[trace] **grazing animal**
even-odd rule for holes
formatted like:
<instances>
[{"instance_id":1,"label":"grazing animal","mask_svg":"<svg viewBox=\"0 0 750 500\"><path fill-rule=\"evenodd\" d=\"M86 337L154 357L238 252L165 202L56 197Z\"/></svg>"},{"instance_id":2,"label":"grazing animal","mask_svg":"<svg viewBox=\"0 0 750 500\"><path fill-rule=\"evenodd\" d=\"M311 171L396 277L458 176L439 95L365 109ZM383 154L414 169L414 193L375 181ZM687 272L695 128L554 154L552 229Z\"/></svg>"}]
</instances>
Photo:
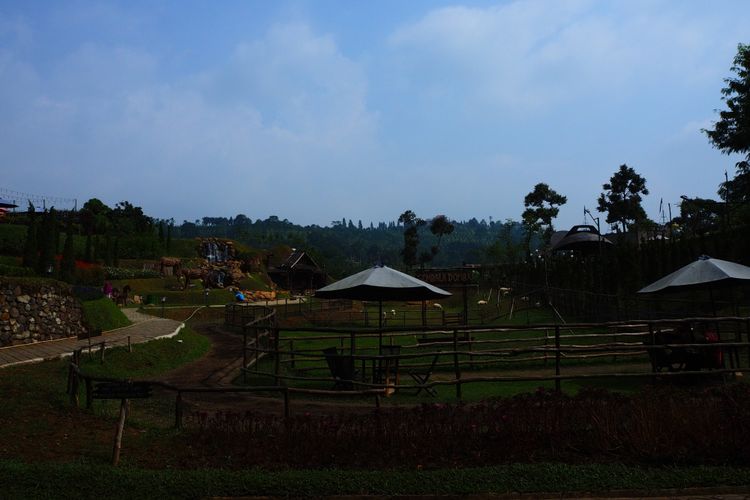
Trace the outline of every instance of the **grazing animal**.
<instances>
[{"instance_id":1,"label":"grazing animal","mask_svg":"<svg viewBox=\"0 0 750 500\"><path fill-rule=\"evenodd\" d=\"M476 303L481 306L488 304L487 303L487 301L485 300L480 300Z\"/></svg>"},{"instance_id":2,"label":"grazing animal","mask_svg":"<svg viewBox=\"0 0 750 500\"><path fill-rule=\"evenodd\" d=\"M443 310L443 306L441 304L437 303L433 303L432 306L437 309Z\"/></svg>"}]
</instances>

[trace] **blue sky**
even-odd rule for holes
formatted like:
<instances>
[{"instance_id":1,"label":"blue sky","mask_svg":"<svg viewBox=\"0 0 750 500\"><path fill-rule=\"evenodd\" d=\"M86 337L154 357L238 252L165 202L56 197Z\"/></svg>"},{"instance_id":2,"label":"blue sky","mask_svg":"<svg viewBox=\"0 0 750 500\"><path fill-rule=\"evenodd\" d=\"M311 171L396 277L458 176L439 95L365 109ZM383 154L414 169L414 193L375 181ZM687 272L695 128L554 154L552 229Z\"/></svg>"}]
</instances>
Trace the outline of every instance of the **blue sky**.
<instances>
[{"instance_id":1,"label":"blue sky","mask_svg":"<svg viewBox=\"0 0 750 500\"><path fill-rule=\"evenodd\" d=\"M710 126L723 106L720 92L739 43L750 43L750 1L528 1L482 2L320 0L288 1L0 2L0 159L3 189L82 199L97 197L111 205L126 199L156 217L181 220L242 213L253 219L275 215L298 223L327 225L333 220L389 221L408 208L425 218L444 213L454 219L520 219L524 196L540 181L569 197L556 222L558 230L583 221L583 206L594 209L603 184L625 162L645 177L650 193L643 204L651 218L661 221L660 200L677 216L680 195L714 197L718 185L737 160L714 151L699 129Z\"/></svg>"}]
</instances>

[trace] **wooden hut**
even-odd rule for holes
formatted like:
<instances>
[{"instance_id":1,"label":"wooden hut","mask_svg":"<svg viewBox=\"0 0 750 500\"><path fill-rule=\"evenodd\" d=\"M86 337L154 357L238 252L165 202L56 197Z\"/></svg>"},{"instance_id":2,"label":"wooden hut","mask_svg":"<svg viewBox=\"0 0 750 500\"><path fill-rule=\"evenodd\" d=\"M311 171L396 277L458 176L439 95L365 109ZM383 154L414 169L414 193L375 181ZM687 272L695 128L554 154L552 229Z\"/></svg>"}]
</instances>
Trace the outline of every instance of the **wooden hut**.
<instances>
[{"instance_id":1,"label":"wooden hut","mask_svg":"<svg viewBox=\"0 0 750 500\"><path fill-rule=\"evenodd\" d=\"M307 290L314 290L322 287L326 285L326 273L314 260L311 256L302 250L293 250L292 252L282 264L276 267L272 267L268 271L269 276L279 288L288 290L293 293L303 293Z\"/></svg>"}]
</instances>

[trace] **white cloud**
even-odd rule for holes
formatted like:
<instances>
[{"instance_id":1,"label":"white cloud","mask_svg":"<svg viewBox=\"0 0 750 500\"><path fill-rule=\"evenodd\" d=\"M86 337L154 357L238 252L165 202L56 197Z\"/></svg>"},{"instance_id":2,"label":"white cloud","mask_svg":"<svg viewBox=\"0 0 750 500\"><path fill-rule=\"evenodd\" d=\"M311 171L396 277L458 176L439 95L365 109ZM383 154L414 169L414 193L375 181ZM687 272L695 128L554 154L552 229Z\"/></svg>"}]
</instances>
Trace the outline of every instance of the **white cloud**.
<instances>
[{"instance_id":1,"label":"white cloud","mask_svg":"<svg viewBox=\"0 0 750 500\"><path fill-rule=\"evenodd\" d=\"M330 36L313 33L307 25L274 25L263 38L237 45L236 50L214 66L177 80L164 78L158 71L163 62L157 55L130 47L85 44L68 53L44 79L31 69L29 79L40 79L35 91L22 96L22 103L8 120L14 121L14 134L0 138L0 160L25 167L4 178L8 187L26 190L30 187L62 196L97 196L112 203L128 197L154 215L167 216L225 214L243 211L254 217L279 211L279 195L297 213L304 213L310 198L309 181L332 185L353 166L368 165L360 156L373 151L377 117L367 109L367 82L359 65L343 56ZM0 53L0 85L10 86L2 68L25 63Z\"/></svg>"},{"instance_id":2,"label":"white cloud","mask_svg":"<svg viewBox=\"0 0 750 500\"><path fill-rule=\"evenodd\" d=\"M723 53L727 30L742 34L742 22L728 24L702 12L693 12L689 5L653 2L559 2L518 0L504 5L487 7L448 7L435 9L414 23L402 26L391 35L389 44L413 86L424 89L426 97L439 88L456 100L473 103L477 109L489 104L516 112L549 111L561 103L594 98L618 99L646 86L662 87L666 91L715 77L704 60L716 57L718 47Z\"/></svg>"}]
</instances>

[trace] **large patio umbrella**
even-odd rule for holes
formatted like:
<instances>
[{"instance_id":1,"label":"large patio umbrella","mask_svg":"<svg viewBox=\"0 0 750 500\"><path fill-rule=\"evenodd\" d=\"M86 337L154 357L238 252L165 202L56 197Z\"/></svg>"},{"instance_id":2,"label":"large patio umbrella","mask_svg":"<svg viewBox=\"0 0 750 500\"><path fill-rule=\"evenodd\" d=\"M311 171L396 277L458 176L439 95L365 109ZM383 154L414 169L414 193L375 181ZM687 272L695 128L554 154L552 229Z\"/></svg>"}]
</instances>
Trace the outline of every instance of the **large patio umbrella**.
<instances>
[{"instance_id":1,"label":"large patio umbrella","mask_svg":"<svg viewBox=\"0 0 750 500\"><path fill-rule=\"evenodd\" d=\"M662 278L638 291L638 293L650 293L670 289L705 286L721 283L730 283L743 280L750 280L750 267L739 264L702 255L695 261Z\"/></svg>"},{"instance_id":2,"label":"large patio umbrella","mask_svg":"<svg viewBox=\"0 0 750 500\"><path fill-rule=\"evenodd\" d=\"M409 275L385 266L379 265L352 275L320 289L315 292L315 297L333 299L344 299L368 301L378 301L379 307L380 344L382 347L382 301L420 301L445 298L451 296L451 293Z\"/></svg>"},{"instance_id":3,"label":"large patio umbrella","mask_svg":"<svg viewBox=\"0 0 750 500\"><path fill-rule=\"evenodd\" d=\"M711 298L712 308L716 314L713 298L713 287L735 284L750 280L750 267L728 261L717 259L702 255L695 261L641 289L636 293L650 293L666 291L676 291L682 289L689 289L708 288Z\"/></svg>"}]
</instances>

